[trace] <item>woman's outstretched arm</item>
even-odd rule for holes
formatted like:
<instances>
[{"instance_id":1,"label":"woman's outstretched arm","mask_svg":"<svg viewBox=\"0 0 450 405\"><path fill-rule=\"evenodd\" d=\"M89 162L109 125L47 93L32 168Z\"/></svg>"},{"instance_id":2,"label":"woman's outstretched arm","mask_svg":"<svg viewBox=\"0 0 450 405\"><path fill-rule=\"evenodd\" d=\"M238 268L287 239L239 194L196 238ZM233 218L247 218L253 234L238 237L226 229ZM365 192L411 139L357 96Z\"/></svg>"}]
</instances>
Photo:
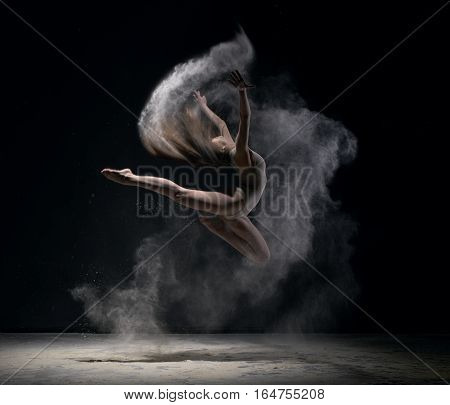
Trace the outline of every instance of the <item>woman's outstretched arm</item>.
<instances>
[{"instance_id":1,"label":"woman's outstretched arm","mask_svg":"<svg viewBox=\"0 0 450 405\"><path fill-rule=\"evenodd\" d=\"M236 148L235 161L238 166L247 167L251 165L250 153L249 152L248 143L250 124L251 111L247 95L247 88L255 87L246 83L239 72L237 70L232 72L228 80L232 84L239 90L240 104L240 117L239 130L236 139Z\"/></svg>"}]
</instances>

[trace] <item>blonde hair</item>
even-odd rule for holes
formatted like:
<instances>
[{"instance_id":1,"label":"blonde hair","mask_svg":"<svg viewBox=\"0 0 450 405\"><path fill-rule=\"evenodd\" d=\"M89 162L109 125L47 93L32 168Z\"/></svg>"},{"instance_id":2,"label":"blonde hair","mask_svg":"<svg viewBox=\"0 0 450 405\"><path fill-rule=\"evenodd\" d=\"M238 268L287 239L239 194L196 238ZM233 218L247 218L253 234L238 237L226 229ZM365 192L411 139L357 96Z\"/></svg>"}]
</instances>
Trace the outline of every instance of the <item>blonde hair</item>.
<instances>
[{"instance_id":1,"label":"blonde hair","mask_svg":"<svg viewBox=\"0 0 450 405\"><path fill-rule=\"evenodd\" d=\"M140 123L139 128L142 143L152 155L186 162L193 166L229 166L231 163L228 152L220 152L212 143L213 138L221 135L220 131L210 120L206 119L198 107L186 107L183 111L175 113L169 118L159 121L157 128L147 128Z\"/></svg>"}]
</instances>

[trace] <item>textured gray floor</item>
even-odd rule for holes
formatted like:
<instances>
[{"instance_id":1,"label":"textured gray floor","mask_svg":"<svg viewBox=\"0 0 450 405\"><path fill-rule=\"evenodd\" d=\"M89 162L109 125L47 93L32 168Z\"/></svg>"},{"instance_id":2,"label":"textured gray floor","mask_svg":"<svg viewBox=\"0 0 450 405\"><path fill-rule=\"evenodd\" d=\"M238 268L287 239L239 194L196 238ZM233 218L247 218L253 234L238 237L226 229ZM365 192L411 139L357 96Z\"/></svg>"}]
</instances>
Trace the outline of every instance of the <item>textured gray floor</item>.
<instances>
[{"instance_id":1,"label":"textured gray floor","mask_svg":"<svg viewBox=\"0 0 450 405\"><path fill-rule=\"evenodd\" d=\"M388 336L380 335L175 335L124 337L113 335L93 335L65 334L6 383L11 384L381 384L424 384L443 383L431 371ZM4 380L31 358L55 336L51 334L0 334L0 382ZM450 336L399 336L401 340L413 350L445 379L450 380Z\"/></svg>"}]
</instances>

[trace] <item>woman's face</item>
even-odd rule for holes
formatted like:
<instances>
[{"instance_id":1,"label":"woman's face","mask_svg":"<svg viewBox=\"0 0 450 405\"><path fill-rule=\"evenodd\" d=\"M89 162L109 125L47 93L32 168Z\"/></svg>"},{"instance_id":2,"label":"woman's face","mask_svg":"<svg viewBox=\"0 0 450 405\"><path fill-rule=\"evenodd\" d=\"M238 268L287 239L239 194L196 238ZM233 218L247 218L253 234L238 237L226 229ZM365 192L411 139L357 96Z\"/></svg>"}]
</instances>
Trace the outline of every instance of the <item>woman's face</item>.
<instances>
[{"instance_id":1,"label":"woman's face","mask_svg":"<svg viewBox=\"0 0 450 405\"><path fill-rule=\"evenodd\" d=\"M231 148L231 147L228 142L227 142L223 136L219 136L212 138L211 143L212 141L213 146L219 153L223 153L227 151L227 149Z\"/></svg>"}]
</instances>

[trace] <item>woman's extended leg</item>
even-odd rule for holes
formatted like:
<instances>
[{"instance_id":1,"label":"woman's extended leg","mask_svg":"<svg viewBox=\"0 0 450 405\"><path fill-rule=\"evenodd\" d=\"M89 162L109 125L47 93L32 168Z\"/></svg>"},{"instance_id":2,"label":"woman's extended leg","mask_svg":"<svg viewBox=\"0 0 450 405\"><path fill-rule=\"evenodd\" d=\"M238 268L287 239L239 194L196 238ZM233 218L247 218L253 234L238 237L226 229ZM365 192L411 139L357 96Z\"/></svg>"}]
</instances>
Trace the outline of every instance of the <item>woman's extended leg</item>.
<instances>
[{"instance_id":1,"label":"woman's extended leg","mask_svg":"<svg viewBox=\"0 0 450 405\"><path fill-rule=\"evenodd\" d=\"M214 217L200 216L199 221L212 232L224 240L249 259L259 264L264 264L270 259L270 252L266 242L256 227L253 225L248 217L230 218L219 217L219 216Z\"/></svg>"},{"instance_id":2,"label":"woman's extended leg","mask_svg":"<svg viewBox=\"0 0 450 405\"><path fill-rule=\"evenodd\" d=\"M185 206L201 211L218 215L214 217L201 216L199 221L212 232L220 237L249 259L257 263L262 264L268 261L270 257L270 251L264 239L258 230L251 222L248 217L228 218L223 217L233 215L242 209L244 202L243 192L239 189L232 197L222 193L186 189L167 179L149 176L136 176L129 169L119 170L105 169L101 172L109 179L118 183L131 186L140 186L163 195Z\"/></svg>"},{"instance_id":3,"label":"woman's extended leg","mask_svg":"<svg viewBox=\"0 0 450 405\"><path fill-rule=\"evenodd\" d=\"M216 215L220 215L231 216L237 214L244 206L244 195L241 189L237 189L233 196L218 192L209 192L198 190L187 189L178 185L172 181L164 178L149 176L139 176L135 175L128 169L119 170L105 169L101 171L107 178L120 184L132 186L138 186L156 192L165 196L184 206Z\"/></svg>"}]
</instances>

